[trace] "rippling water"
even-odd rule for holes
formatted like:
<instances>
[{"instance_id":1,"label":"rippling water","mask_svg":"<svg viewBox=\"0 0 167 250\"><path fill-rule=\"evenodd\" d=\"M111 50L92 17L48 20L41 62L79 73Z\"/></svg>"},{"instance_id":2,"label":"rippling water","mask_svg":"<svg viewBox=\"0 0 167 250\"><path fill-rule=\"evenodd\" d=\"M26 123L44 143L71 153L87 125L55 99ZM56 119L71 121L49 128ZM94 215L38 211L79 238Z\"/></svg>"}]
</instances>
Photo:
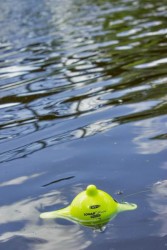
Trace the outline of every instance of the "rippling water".
<instances>
[{"instance_id":1,"label":"rippling water","mask_svg":"<svg viewBox=\"0 0 167 250\"><path fill-rule=\"evenodd\" d=\"M36 1L7 0L0 4L1 13L0 18L0 114L0 144L1 148L0 159L1 166L0 187L1 204L0 211L2 216L0 233L1 241L1 249L18 249L18 245L25 249L119 249L166 249L167 241L167 224L165 220L167 215L166 190L166 178L167 160L166 156L167 142L167 59L166 55L167 45L167 28L166 24L167 8L166 1L142 0L121 0L115 1L103 0L93 1L60 0ZM91 183L95 184L119 199L116 194L118 190L123 190L125 195L145 190L149 192L129 197L129 201L137 202L139 209L133 213L121 215L109 224L105 234L99 234L82 227L64 222L41 222L38 218L40 212L59 208L68 204L75 195ZM156 187L161 187L161 197Z\"/></svg>"}]
</instances>

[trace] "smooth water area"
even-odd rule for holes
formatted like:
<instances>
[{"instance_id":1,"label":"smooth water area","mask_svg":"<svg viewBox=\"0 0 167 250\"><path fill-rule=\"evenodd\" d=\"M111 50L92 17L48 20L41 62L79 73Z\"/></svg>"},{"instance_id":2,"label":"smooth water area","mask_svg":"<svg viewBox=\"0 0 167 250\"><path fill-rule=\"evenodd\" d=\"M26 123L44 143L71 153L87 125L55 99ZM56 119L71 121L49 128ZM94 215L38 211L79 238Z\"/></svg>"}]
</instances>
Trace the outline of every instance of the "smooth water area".
<instances>
[{"instance_id":1,"label":"smooth water area","mask_svg":"<svg viewBox=\"0 0 167 250\"><path fill-rule=\"evenodd\" d=\"M1 1L0 7L0 152L0 249L25 250L57 250L61 249L76 250L84 249L91 250L144 250L167 250L167 117L167 0L158 1L154 0L54 0L12 0ZM43 221L38 217L41 212L56 210L68 205L76 195L90 184L94 185L110 194L119 201L123 200L138 204L137 210L120 214L108 224L104 233L97 232L85 227L62 220Z\"/></svg>"}]
</instances>

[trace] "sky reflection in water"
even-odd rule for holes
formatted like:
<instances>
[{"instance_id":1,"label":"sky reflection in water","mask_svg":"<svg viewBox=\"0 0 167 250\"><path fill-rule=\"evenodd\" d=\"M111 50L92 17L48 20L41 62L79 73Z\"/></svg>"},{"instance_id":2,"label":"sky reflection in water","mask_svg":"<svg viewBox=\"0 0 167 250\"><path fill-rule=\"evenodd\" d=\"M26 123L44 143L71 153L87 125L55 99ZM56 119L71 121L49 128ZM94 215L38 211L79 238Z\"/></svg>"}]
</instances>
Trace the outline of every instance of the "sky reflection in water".
<instances>
[{"instance_id":1,"label":"sky reflection in water","mask_svg":"<svg viewBox=\"0 0 167 250\"><path fill-rule=\"evenodd\" d=\"M1 114L0 127L0 152L1 174L0 178L1 214L1 249L22 246L25 249L116 249L146 249L165 249L167 240L166 209L166 155L167 143L166 123L167 103L166 92L167 88L166 55L167 38L166 19L167 9L165 0L160 2L148 0L126 1L89 0L81 1L70 0L28 1L7 1L1 3L0 58L0 110ZM124 196L135 193L128 201L138 204L138 209L134 213L120 216L110 223L105 233L100 235L78 225L55 221L41 222L39 216L40 211L57 209L70 203L73 197L91 183L113 195L119 190L123 190ZM143 189L148 192L139 194ZM124 197L115 195L115 199Z\"/></svg>"}]
</instances>

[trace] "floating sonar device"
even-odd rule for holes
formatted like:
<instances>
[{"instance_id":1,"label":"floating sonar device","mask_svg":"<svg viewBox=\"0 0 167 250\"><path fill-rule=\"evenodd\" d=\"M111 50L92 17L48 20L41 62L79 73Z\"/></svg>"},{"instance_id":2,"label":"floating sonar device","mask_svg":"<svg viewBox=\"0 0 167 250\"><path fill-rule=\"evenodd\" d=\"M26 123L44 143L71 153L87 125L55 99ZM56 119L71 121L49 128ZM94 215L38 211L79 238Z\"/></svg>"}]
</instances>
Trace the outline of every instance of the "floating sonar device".
<instances>
[{"instance_id":1,"label":"floating sonar device","mask_svg":"<svg viewBox=\"0 0 167 250\"><path fill-rule=\"evenodd\" d=\"M97 228L101 228L104 226L120 212L131 210L133 210L137 208L137 204L127 203L128 202L119 203L115 200L108 194L102 190L98 190L95 185L88 185L85 191L83 191L76 196L73 200L70 205L62 209L54 211L42 213L40 214L40 218L44 219L48 219L63 218L80 224L89 227Z\"/></svg>"}]
</instances>

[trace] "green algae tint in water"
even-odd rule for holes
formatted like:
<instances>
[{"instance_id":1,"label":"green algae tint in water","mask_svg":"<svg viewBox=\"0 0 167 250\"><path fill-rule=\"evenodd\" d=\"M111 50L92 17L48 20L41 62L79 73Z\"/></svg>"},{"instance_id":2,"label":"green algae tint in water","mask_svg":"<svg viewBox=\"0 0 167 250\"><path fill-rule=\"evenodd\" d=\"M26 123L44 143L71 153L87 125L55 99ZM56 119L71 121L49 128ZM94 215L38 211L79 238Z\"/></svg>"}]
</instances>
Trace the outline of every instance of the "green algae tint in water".
<instances>
[{"instance_id":1,"label":"green algae tint in water","mask_svg":"<svg viewBox=\"0 0 167 250\"><path fill-rule=\"evenodd\" d=\"M125 1L96 1L54 0L43 1L7 0L0 3L1 14L0 19L0 118L0 195L1 199L0 206L0 249L55 249L81 249L94 250L107 249L125 250L154 249L165 250L167 242L167 225L166 221L167 205L166 195L167 165L166 151L167 147L167 59L166 55L167 45L167 29L166 25L167 5L165 0L159 1L149 0ZM110 194L120 202L126 196L125 201L138 204L138 209L130 213L121 214L109 223L106 231L102 234L94 232L90 229L61 220L43 221L39 218L39 214L48 211L56 210L69 205L74 196L91 183ZM135 193L132 197L127 195ZM122 196L116 195L123 192Z\"/></svg>"}]
</instances>

